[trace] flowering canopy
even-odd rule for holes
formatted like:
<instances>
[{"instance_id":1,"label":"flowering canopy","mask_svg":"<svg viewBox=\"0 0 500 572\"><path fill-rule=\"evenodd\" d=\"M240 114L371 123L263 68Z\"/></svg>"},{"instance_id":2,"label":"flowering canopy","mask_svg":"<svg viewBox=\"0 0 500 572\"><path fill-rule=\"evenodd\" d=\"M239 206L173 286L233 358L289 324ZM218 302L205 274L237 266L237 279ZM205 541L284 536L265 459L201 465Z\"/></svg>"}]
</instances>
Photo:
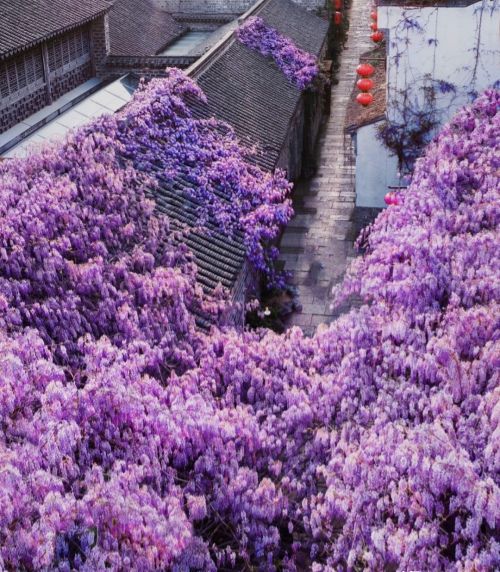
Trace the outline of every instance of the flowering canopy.
<instances>
[{"instance_id":1,"label":"flowering canopy","mask_svg":"<svg viewBox=\"0 0 500 572\"><path fill-rule=\"evenodd\" d=\"M285 197L291 188L282 173L268 174L246 162L247 154L228 127L213 120L198 120L191 117L186 97L204 97L196 85L178 70L171 70L166 80L154 80L139 89L132 103L121 114L105 117L71 134L63 144L47 148L26 160L6 161L0 168L0 260L0 324L8 330L35 326L46 343L55 344L55 357L61 364L76 357L79 338L88 333L95 339L105 335L116 345L141 340L152 342L159 352L155 360L174 363L192 353L192 318L189 310L204 303L194 281L196 271L180 237L170 231L168 220L155 217L153 202L145 198L145 189L154 189L158 181L150 173L154 169L168 179L181 173L192 181L193 193L201 206L200 223L211 214L229 232L234 228L243 229L249 259L273 280L272 259L275 254L269 244L291 215L290 201Z\"/></svg>"},{"instance_id":2,"label":"flowering canopy","mask_svg":"<svg viewBox=\"0 0 500 572\"><path fill-rule=\"evenodd\" d=\"M266 25L262 18L252 17L237 29L236 33L239 41L248 47L259 52L266 57L271 56L279 68L291 82L301 90L306 89L318 75L319 71L315 57L299 48L288 38L282 35L275 29Z\"/></svg>"},{"instance_id":3,"label":"flowering canopy","mask_svg":"<svg viewBox=\"0 0 500 572\"><path fill-rule=\"evenodd\" d=\"M108 178L84 147L92 144L101 160L113 165L114 155L100 131L81 140L83 172L52 153L1 169L12 188L2 194L2 210L19 209L2 228L3 303L0 344L0 567L10 570L274 570L327 572L342 570L495 570L500 565L500 387L498 382L499 192L497 185L500 94L488 92L456 116L418 164L412 184L401 200L378 218L367 239L367 255L355 263L337 299L359 293L369 302L306 339L297 328L283 334L212 329L210 337L187 326L186 304L195 288L190 263L164 232L165 248L160 266L154 241L164 227L155 223L142 196L126 192L138 174L133 170ZM111 297L113 306L125 295L127 309L112 314L118 325L94 331L89 306ZM74 346L60 341L57 333L66 326L84 333ZM159 359L176 359L177 366L151 368L151 355L160 346ZM48 184L35 216L34 187L40 190ZM61 359L61 346L79 354L79 360ZM88 202L78 188L83 176L88 176ZM134 335L124 335L120 320L130 319ZM153 275L166 272L157 295ZM74 265L82 281L72 283L70 270ZM44 181L57 168L66 177ZM33 169L33 182L23 177L23 169ZM89 254L100 261L87 271ZM130 219L119 197L136 213ZM113 242L121 228L138 222ZM107 201L98 203L100 187Z\"/></svg>"}]
</instances>

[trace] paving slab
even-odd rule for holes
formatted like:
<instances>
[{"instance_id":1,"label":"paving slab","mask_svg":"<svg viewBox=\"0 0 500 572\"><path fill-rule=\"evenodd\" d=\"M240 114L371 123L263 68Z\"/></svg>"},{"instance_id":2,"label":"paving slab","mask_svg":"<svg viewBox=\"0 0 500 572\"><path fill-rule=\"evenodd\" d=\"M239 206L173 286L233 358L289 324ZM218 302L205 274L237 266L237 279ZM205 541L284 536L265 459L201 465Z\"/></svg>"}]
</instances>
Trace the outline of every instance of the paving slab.
<instances>
[{"instance_id":1,"label":"paving slab","mask_svg":"<svg viewBox=\"0 0 500 572\"><path fill-rule=\"evenodd\" d=\"M355 214L355 168L350 149L345 140L344 129L347 107L356 75L355 71L361 54L371 48L369 15L372 0L353 0L350 12L350 24L346 46L340 57L339 82L332 87L331 112L325 123L319 142L318 172L310 181L300 181L294 193L294 204L296 215L285 231L281 242L285 269L292 273L292 282L298 289L302 310L291 315L287 327L300 326L306 335L312 335L318 325L330 323L353 305L359 306L360 301L356 300L335 310L331 308L331 289L343 279L347 267L355 256L354 243L360 228L360 221ZM367 214L366 222L370 222Z\"/></svg>"}]
</instances>

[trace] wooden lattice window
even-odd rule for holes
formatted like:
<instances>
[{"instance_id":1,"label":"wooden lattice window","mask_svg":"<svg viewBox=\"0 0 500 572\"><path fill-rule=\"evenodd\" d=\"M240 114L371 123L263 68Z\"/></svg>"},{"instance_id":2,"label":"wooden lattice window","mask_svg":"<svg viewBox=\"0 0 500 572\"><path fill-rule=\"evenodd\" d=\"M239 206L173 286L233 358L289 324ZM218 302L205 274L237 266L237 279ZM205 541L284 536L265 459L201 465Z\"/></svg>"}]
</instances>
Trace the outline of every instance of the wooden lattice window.
<instances>
[{"instance_id":1,"label":"wooden lattice window","mask_svg":"<svg viewBox=\"0 0 500 572\"><path fill-rule=\"evenodd\" d=\"M72 32L54 39L47 44L49 70L53 73L69 70L79 66L90 60L90 42L88 29L78 29Z\"/></svg>"},{"instance_id":2,"label":"wooden lattice window","mask_svg":"<svg viewBox=\"0 0 500 572\"><path fill-rule=\"evenodd\" d=\"M15 58L0 63L0 91L2 106L17 100L23 97L27 94L37 89L44 84L43 66L41 52L38 48L27 52Z\"/></svg>"}]
</instances>

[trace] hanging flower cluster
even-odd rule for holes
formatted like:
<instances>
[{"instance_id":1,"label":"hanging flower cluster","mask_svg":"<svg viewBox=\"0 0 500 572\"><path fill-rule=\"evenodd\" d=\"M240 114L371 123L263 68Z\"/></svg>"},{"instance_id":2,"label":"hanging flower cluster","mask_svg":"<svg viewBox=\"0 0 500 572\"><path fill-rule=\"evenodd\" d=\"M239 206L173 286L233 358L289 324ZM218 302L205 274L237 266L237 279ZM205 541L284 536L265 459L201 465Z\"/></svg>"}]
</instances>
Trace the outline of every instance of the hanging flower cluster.
<instances>
[{"instance_id":1,"label":"hanging flower cluster","mask_svg":"<svg viewBox=\"0 0 500 572\"><path fill-rule=\"evenodd\" d=\"M276 280L271 259L277 254L270 244L291 215L290 201L286 197L291 187L281 173L267 174L246 161L247 155L232 132L218 122L192 119L185 100L189 97L203 97L198 88L179 71L173 69L166 80L155 80L140 88L132 104L117 116L107 116L71 134L63 144L50 147L26 160L9 161L0 166L0 324L10 331L35 326L46 343L55 344L57 362L73 361L78 353L78 340L86 333L97 339L105 334L118 346L132 340L145 340L154 344L158 353L154 359L159 364L181 365L193 351L191 332L193 325L190 309L203 305L203 295L194 285L196 269L179 236L169 231L169 222L154 215L154 203L145 197L145 190L155 188L161 175L167 182L184 175L192 182L192 192L200 206L200 226L209 215L228 232L243 230L249 259L272 280Z\"/></svg>"},{"instance_id":2,"label":"hanging flower cluster","mask_svg":"<svg viewBox=\"0 0 500 572\"><path fill-rule=\"evenodd\" d=\"M251 49L259 52L263 55L272 57L279 68L292 83L302 90L310 86L319 73L316 58L310 54L300 49L288 38L282 35L275 29L266 25L263 19L258 17L252 17L239 27L236 33L240 42Z\"/></svg>"},{"instance_id":3,"label":"hanging flower cluster","mask_svg":"<svg viewBox=\"0 0 500 572\"><path fill-rule=\"evenodd\" d=\"M1 298L0 363L0 568L10 570L170 570L174 572L260 569L268 571L407 570L496 570L500 564L500 406L498 317L500 283L498 159L495 152L500 135L499 92L489 91L457 115L426 152L405 195L379 217L367 238L367 255L355 263L338 296L339 301L355 292L369 301L307 339L297 328L283 334L214 329L209 336L191 329L185 302L196 296L191 262L150 214L151 205L136 193L141 174L129 165L126 176L113 167L116 149L98 129L66 147L67 156L50 151L23 164L33 177L24 176L20 162L2 168L2 266ZM103 306L102 323L88 308L124 295L127 304ZM75 345L66 343L62 330L74 328ZM168 367L151 367L153 357L168 360ZM81 173L71 161L71 151L75 160L83 153ZM159 264L157 243L167 241ZM157 289L154 272L165 272ZM72 271L82 279L71 283Z\"/></svg>"}]
</instances>

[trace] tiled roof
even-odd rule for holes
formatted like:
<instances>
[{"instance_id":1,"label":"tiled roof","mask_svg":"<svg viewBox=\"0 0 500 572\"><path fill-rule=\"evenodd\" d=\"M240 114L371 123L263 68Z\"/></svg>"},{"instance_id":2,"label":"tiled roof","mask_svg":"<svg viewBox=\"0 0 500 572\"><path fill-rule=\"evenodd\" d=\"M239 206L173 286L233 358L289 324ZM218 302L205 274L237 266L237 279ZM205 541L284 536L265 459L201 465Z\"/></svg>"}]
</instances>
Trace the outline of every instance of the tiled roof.
<instances>
[{"instance_id":1,"label":"tiled roof","mask_svg":"<svg viewBox=\"0 0 500 572\"><path fill-rule=\"evenodd\" d=\"M159 9L152 0L116 0L110 13L110 26L111 54L116 55L146 56L155 54L166 47L182 34L187 29L184 25L178 22L166 11Z\"/></svg>"},{"instance_id":2,"label":"tiled roof","mask_svg":"<svg viewBox=\"0 0 500 572\"><path fill-rule=\"evenodd\" d=\"M307 11L290 0L269 0L255 15L262 18L268 25L278 30L281 34L290 38L301 49L317 56L319 55L326 37L329 26L328 22Z\"/></svg>"},{"instance_id":3,"label":"tiled roof","mask_svg":"<svg viewBox=\"0 0 500 572\"><path fill-rule=\"evenodd\" d=\"M261 167L270 171L275 168L295 112L300 101L301 93L286 77L272 60L234 40L227 49L223 49L216 53L194 73L194 77L206 95L208 102L205 106L196 102L193 112L200 116L214 116L229 123L243 143L258 147L255 162ZM270 0L251 14L263 18L266 23L294 41L298 47L319 56L328 31L328 23L306 11L289 0Z\"/></svg>"},{"instance_id":4,"label":"tiled roof","mask_svg":"<svg viewBox=\"0 0 500 572\"><path fill-rule=\"evenodd\" d=\"M346 131L353 131L360 127L373 123L385 116L386 106L386 81L385 58L385 46L383 45L375 49L365 53L361 56L360 61L370 63L374 66L375 70L373 75L370 79L374 82L374 86L371 91L374 99L370 106L364 107L356 102L356 97L360 92L355 84L351 93L351 97L347 109L345 127Z\"/></svg>"},{"instance_id":5,"label":"tiled roof","mask_svg":"<svg viewBox=\"0 0 500 572\"><path fill-rule=\"evenodd\" d=\"M103 0L0 0L0 59L5 58L18 51L27 48L55 35L83 24L95 18L106 11L111 7L111 2Z\"/></svg>"},{"instance_id":6,"label":"tiled roof","mask_svg":"<svg viewBox=\"0 0 500 572\"><path fill-rule=\"evenodd\" d=\"M174 229L183 229L188 231L185 239L185 243L193 254L198 268L197 280L206 292L212 291L219 283L231 290L243 266L246 256L243 240L243 235L240 231L233 234L223 232L212 219L200 224L200 206L192 196L193 184L180 172L175 180L169 179L157 172L158 187L149 193L155 200L159 212L168 216Z\"/></svg>"},{"instance_id":7,"label":"tiled roof","mask_svg":"<svg viewBox=\"0 0 500 572\"><path fill-rule=\"evenodd\" d=\"M194 107L194 113L199 116L214 116L229 123L234 129L239 138L250 147L255 145L259 147L255 163L267 170L274 170L288 131L292 117L300 100L301 92L286 77L271 59L267 58L236 41L196 78L199 85L207 96L207 105L196 103Z\"/></svg>"}]
</instances>

